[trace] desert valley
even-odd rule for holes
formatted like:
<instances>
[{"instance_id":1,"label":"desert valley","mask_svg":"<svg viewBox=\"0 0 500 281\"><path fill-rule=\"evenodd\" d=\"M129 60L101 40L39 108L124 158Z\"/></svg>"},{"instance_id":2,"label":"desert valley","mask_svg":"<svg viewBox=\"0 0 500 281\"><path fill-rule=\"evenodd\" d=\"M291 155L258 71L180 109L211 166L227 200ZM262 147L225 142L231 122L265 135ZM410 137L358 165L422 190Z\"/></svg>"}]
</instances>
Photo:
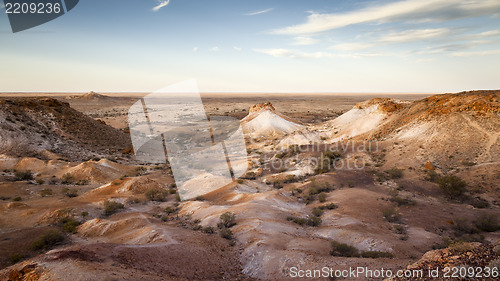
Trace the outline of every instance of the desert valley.
<instances>
[{"instance_id":1,"label":"desert valley","mask_svg":"<svg viewBox=\"0 0 500 281\"><path fill-rule=\"evenodd\" d=\"M241 122L246 142L248 169L243 176L215 191L189 200L181 200L169 164L147 164L135 159L127 117L128 109L142 96L138 94L0 94L0 280L290 280L290 268L310 269L362 267L411 270L451 266L500 267L500 91L473 91L449 94L346 95L237 95L207 94L201 96L208 116L233 116ZM203 179L193 179L197 185L204 185ZM417 280L401 277L392 280Z\"/></svg>"}]
</instances>

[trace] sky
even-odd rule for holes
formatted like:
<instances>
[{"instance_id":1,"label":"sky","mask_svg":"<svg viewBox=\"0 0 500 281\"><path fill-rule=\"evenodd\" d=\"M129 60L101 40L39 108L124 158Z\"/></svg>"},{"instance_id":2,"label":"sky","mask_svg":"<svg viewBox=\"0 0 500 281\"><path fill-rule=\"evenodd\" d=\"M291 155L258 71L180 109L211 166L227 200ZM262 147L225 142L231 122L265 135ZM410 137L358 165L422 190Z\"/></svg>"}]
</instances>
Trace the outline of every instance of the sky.
<instances>
[{"instance_id":1,"label":"sky","mask_svg":"<svg viewBox=\"0 0 500 281\"><path fill-rule=\"evenodd\" d=\"M150 92L187 79L196 78L201 92L338 93L436 93L480 89L500 89L500 0L282 0L81 0L79 4L68 13L48 23L23 32L12 33L4 7L0 4L0 92Z\"/></svg>"}]
</instances>

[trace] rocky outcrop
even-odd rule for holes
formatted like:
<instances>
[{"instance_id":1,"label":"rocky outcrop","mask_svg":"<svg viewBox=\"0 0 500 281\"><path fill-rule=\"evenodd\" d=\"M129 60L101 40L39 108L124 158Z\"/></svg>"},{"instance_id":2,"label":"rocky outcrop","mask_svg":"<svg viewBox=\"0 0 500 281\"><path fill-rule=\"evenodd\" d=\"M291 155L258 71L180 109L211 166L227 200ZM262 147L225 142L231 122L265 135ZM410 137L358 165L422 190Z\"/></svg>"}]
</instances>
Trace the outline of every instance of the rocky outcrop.
<instances>
[{"instance_id":1,"label":"rocky outcrop","mask_svg":"<svg viewBox=\"0 0 500 281\"><path fill-rule=\"evenodd\" d=\"M269 102L258 104L252 106L249 111L249 114L241 121L245 134L254 137L275 138L273 137L282 136L288 134L303 128L304 127L288 117L275 112L274 106Z\"/></svg>"},{"instance_id":2,"label":"rocky outcrop","mask_svg":"<svg viewBox=\"0 0 500 281\"><path fill-rule=\"evenodd\" d=\"M407 107L410 105L410 102L395 99L389 98L375 98L361 103L359 103L353 108L360 109L364 109L369 107L375 105L377 106L379 111L386 113L392 113Z\"/></svg>"},{"instance_id":3,"label":"rocky outcrop","mask_svg":"<svg viewBox=\"0 0 500 281\"><path fill-rule=\"evenodd\" d=\"M251 113L258 112L264 110L268 110L275 111L275 109L273 105L269 102L265 102L267 103L258 104L251 106L251 107L249 111Z\"/></svg>"},{"instance_id":4,"label":"rocky outcrop","mask_svg":"<svg viewBox=\"0 0 500 281\"><path fill-rule=\"evenodd\" d=\"M430 251L423 255L421 259L415 263L406 268L410 270L422 270L426 273L429 268L434 269L439 268L441 278L432 278L432 280L450 280L443 277L445 268L459 267L468 266L466 267L482 268L489 267L491 263L499 259L500 255L498 249L499 246L489 245L476 242L474 243L461 243L453 244L448 248ZM412 278L394 278L393 280L431 280L430 278L426 279ZM495 278L490 279L486 278L480 280L498 280Z\"/></svg>"}]
</instances>

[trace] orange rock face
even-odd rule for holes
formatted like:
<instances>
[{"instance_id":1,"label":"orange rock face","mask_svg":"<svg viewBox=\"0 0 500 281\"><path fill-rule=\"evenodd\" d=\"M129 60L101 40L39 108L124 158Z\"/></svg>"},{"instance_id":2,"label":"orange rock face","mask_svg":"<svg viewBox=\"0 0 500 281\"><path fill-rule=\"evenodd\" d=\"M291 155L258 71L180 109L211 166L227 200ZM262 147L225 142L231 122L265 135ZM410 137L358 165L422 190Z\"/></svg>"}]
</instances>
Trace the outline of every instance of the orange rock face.
<instances>
[{"instance_id":1,"label":"orange rock face","mask_svg":"<svg viewBox=\"0 0 500 281\"><path fill-rule=\"evenodd\" d=\"M435 170L435 166L429 161L425 164L424 168L427 170Z\"/></svg>"},{"instance_id":2,"label":"orange rock face","mask_svg":"<svg viewBox=\"0 0 500 281\"><path fill-rule=\"evenodd\" d=\"M269 102L265 102L267 103L253 105L250 109L249 111L250 113L257 112L263 110L268 110L275 111L275 109L273 105Z\"/></svg>"}]
</instances>

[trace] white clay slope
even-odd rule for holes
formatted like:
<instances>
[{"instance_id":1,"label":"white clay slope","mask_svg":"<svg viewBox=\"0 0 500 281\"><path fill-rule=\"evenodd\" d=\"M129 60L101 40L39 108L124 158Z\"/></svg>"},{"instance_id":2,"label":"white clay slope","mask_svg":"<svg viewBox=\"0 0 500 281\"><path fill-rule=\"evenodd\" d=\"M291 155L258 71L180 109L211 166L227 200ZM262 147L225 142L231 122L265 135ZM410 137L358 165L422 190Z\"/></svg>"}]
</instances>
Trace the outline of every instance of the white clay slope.
<instances>
[{"instance_id":1,"label":"white clay slope","mask_svg":"<svg viewBox=\"0 0 500 281\"><path fill-rule=\"evenodd\" d=\"M376 128L383 123L384 119L389 116L388 114L380 110L378 105L372 105L365 108L354 108L330 122L327 126L331 138L336 141L344 139L348 139L368 132Z\"/></svg>"},{"instance_id":2,"label":"white clay slope","mask_svg":"<svg viewBox=\"0 0 500 281\"><path fill-rule=\"evenodd\" d=\"M281 135L288 134L297 130L303 128L303 126L288 120L269 110L264 110L253 113L242 120L242 124L245 131L248 134L255 137Z\"/></svg>"}]
</instances>

